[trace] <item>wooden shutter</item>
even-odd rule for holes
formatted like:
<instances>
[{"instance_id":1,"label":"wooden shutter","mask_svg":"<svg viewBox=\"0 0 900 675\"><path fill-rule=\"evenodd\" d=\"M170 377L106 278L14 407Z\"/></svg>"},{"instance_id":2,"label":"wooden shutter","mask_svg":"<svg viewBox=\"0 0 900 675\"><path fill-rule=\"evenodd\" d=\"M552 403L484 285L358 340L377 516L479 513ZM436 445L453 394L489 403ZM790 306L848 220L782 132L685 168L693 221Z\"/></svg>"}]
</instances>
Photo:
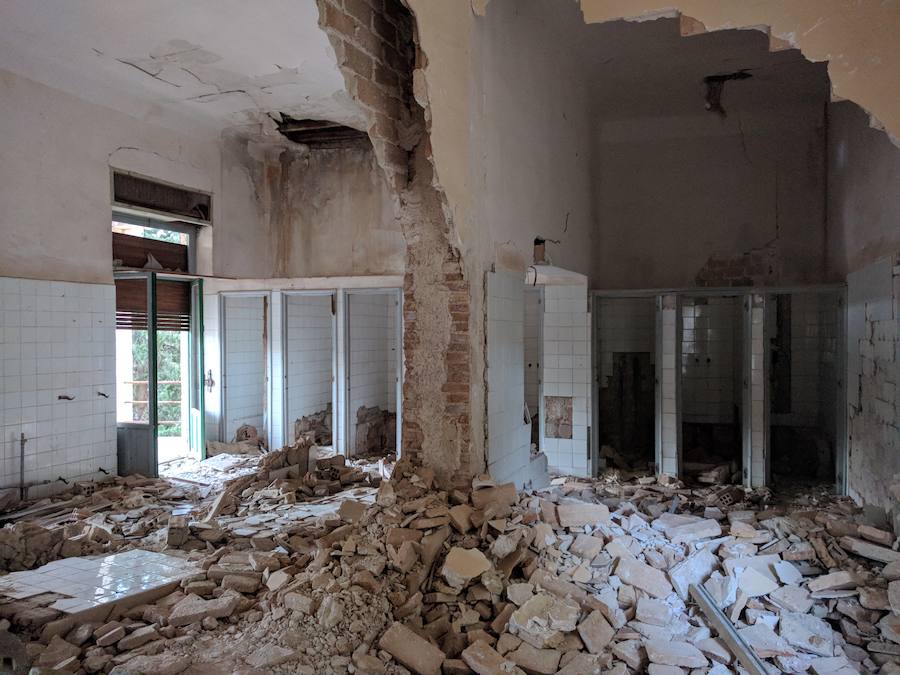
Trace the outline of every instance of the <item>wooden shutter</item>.
<instances>
[{"instance_id":1,"label":"wooden shutter","mask_svg":"<svg viewBox=\"0 0 900 675\"><path fill-rule=\"evenodd\" d=\"M190 284L186 282L165 280L158 280L156 285L157 323L157 330L166 331L190 331L191 302ZM121 329L144 330L148 329L147 302L147 279L138 279L116 279L116 327Z\"/></svg>"},{"instance_id":2,"label":"wooden shutter","mask_svg":"<svg viewBox=\"0 0 900 675\"><path fill-rule=\"evenodd\" d=\"M165 270L189 272L188 246L181 244L161 241L114 232L113 237L113 259L121 260L124 267L143 269L148 260L148 254L152 254Z\"/></svg>"}]
</instances>

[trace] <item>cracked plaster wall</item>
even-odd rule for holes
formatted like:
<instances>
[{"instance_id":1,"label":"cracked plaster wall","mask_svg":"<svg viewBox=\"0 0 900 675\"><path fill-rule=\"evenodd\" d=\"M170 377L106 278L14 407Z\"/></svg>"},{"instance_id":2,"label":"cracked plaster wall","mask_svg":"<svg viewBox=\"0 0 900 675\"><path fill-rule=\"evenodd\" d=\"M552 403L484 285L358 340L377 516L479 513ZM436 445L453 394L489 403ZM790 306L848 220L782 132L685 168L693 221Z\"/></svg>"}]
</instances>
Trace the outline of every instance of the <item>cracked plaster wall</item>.
<instances>
[{"instance_id":1,"label":"cracked plaster wall","mask_svg":"<svg viewBox=\"0 0 900 675\"><path fill-rule=\"evenodd\" d=\"M508 257L500 247L510 238L498 235L485 207L486 180L480 133L490 108L484 100L492 94L485 88L483 31L478 25L489 6L489 0L438 3L427 0L407 0L416 17L419 46L430 57L417 76L417 88L426 99L434 177L446 198L445 208L457 234L467 278L472 279L470 340L473 346L473 382L484 382L483 357L484 333L483 274L495 264L503 267L524 257L519 251ZM839 0L798 0L789 4L773 0L749 3L738 0L679 0L675 10L654 0L581 0L579 4L586 22L600 22L620 18L673 16L678 9L693 19L684 22L692 31L771 26L772 48L797 47L811 60L829 60L829 74L835 94L851 99L873 114L893 137L900 136L900 100L895 96L900 76L900 43L896 39L900 10L896 3L846 3ZM530 108L541 96L531 82L497 79L494 94L502 99L520 97L527 105L503 121L503 133L513 133L520 118L535 114ZM515 152L508 158L499 158L494 168L513 175L502 179L510 184L528 184L522 174L534 168L530 163L521 165ZM516 192L512 200L538 200L544 193ZM472 387L473 413L478 408L474 397L483 396L483 387ZM557 76L565 78L573 64L563 62ZM531 140L532 146L544 143L543 129ZM529 88L524 96L514 90L522 84ZM517 37L503 34L502 40L509 45ZM566 12L569 4L560 2L559 12ZM811 261L814 269L821 250ZM524 210L519 202L511 208ZM569 264L560 257L556 264Z\"/></svg>"},{"instance_id":2,"label":"cracked plaster wall","mask_svg":"<svg viewBox=\"0 0 900 675\"><path fill-rule=\"evenodd\" d=\"M4 276L95 283L112 283L110 166L216 194L219 189L219 148L214 138L191 138L143 123L124 114L95 105L6 71L0 71L0 206L0 230L4 244L0 249L0 268ZM209 253L210 241L204 236L200 247ZM222 223L228 220L227 210L223 210Z\"/></svg>"},{"instance_id":3,"label":"cracked plaster wall","mask_svg":"<svg viewBox=\"0 0 900 675\"><path fill-rule=\"evenodd\" d=\"M595 146L596 169L595 194L596 229L592 276L593 286L606 289L747 285L780 285L819 283L828 280L825 270L825 138L823 105L819 103L767 111L747 107L757 94L752 80L740 86L744 101L731 94L727 102L734 113L724 120L708 113L681 117L658 117L598 124Z\"/></svg>"},{"instance_id":4,"label":"cracked plaster wall","mask_svg":"<svg viewBox=\"0 0 900 675\"><path fill-rule=\"evenodd\" d=\"M900 151L881 130L871 128L866 114L850 102L832 103L829 108L828 161L828 225L830 266L837 271L841 278L881 258L900 253Z\"/></svg>"},{"instance_id":5,"label":"cracked plaster wall","mask_svg":"<svg viewBox=\"0 0 900 675\"><path fill-rule=\"evenodd\" d=\"M674 7L699 22L694 30L746 27L771 26L775 47L790 45L801 49L808 59L829 60L829 74L835 94L852 100L874 115L890 134L900 137L900 100L895 96L900 76L900 43L896 39L900 8L896 3L845 3L838 0L801 0L787 4L773 0L751 3L738 0L679 0ZM477 130L481 124L480 111L478 23L494 3L486 0L452 3L433 3L426 0L408 0L417 18L420 45L430 57L421 79L429 96L432 145L437 178L445 193L462 246L463 259L478 258L487 238L493 256L493 243L505 241L485 234L492 225L484 221L477 208L483 186L482 167L478 159ZM581 0L580 5L585 21L593 23L621 18L672 16L677 11L654 0ZM520 170L513 163L506 163L505 170L513 172ZM563 12L568 3L561 3Z\"/></svg>"}]
</instances>

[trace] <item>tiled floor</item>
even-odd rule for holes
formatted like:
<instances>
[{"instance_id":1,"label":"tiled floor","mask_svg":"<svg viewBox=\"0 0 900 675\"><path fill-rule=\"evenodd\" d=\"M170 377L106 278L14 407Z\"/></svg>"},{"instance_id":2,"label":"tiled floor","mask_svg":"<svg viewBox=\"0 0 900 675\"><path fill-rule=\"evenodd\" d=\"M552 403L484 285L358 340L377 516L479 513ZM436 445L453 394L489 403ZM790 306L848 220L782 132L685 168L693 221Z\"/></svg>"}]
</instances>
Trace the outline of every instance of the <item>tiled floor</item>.
<instances>
[{"instance_id":1,"label":"tiled floor","mask_svg":"<svg viewBox=\"0 0 900 675\"><path fill-rule=\"evenodd\" d=\"M194 566L176 557L144 550L134 550L123 553L95 558L70 558L57 560L35 570L16 572L0 578L0 595L12 599L24 599L49 592L69 596L55 602L51 607L66 613L76 613L130 596L164 586L196 572Z\"/></svg>"}]
</instances>

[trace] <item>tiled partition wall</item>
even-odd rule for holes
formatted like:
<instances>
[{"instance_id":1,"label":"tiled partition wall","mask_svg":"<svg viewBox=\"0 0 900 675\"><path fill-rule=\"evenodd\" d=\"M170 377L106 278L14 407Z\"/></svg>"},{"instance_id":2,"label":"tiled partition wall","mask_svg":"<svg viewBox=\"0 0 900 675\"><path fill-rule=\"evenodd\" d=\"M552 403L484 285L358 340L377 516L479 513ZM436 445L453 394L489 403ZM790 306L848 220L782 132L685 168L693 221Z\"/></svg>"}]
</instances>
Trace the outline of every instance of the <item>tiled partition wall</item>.
<instances>
[{"instance_id":1,"label":"tiled partition wall","mask_svg":"<svg viewBox=\"0 0 900 675\"><path fill-rule=\"evenodd\" d=\"M540 405L541 354L541 337L543 305L542 294L542 287L526 286L524 293L524 335L525 397L531 416L539 415Z\"/></svg>"},{"instance_id":2,"label":"tiled partition wall","mask_svg":"<svg viewBox=\"0 0 900 675\"><path fill-rule=\"evenodd\" d=\"M347 410L348 430L348 449L356 448L356 428L357 412L361 406L376 407L396 413L397 393L397 371L399 344L397 329L398 295L393 292L379 293L350 293L345 297L348 304L349 368L349 406Z\"/></svg>"},{"instance_id":3,"label":"tiled partition wall","mask_svg":"<svg viewBox=\"0 0 900 675\"><path fill-rule=\"evenodd\" d=\"M748 374L750 386L745 392L743 405L744 443L744 481L753 487L766 485L769 473L768 438L769 421L768 398L765 386L767 375L766 334L764 321L765 311L765 297L758 294L753 294L744 299L744 303L749 303L744 309L744 325L749 325L749 329L744 331L745 336L749 336L749 350L744 363L744 369ZM750 468L749 475L746 469L749 463ZM745 432L749 425L749 436Z\"/></svg>"},{"instance_id":4,"label":"tiled partition wall","mask_svg":"<svg viewBox=\"0 0 900 675\"><path fill-rule=\"evenodd\" d=\"M708 424L729 424L733 422L735 406L741 404L742 388L742 364L741 355L743 312L741 297L710 297L701 298L682 297L682 387L683 421Z\"/></svg>"},{"instance_id":5,"label":"tiled partition wall","mask_svg":"<svg viewBox=\"0 0 900 675\"><path fill-rule=\"evenodd\" d=\"M544 291L543 356L543 396L542 416L546 410L548 397L571 398L572 415L571 438L551 438L543 424L542 449L547 456L551 471L582 476L590 475L592 468L588 435L591 405L589 387L591 374L590 333L590 316L588 312L587 283L570 285L546 285Z\"/></svg>"},{"instance_id":6,"label":"tiled partition wall","mask_svg":"<svg viewBox=\"0 0 900 675\"><path fill-rule=\"evenodd\" d=\"M313 414L326 409L333 399L334 343L333 334L334 318L332 312L332 295L304 295L286 294L285 299L285 350L287 370L286 377L287 442L293 441L293 423L300 417Z\"/></svg>"},{"instance_id":7,"label":"tiled partition wall","mask_svg":"<svg viewBox=\"0 0 900 675\"><path fill-rule=\"evenodd\" d=\"M268 333L266 308L268 297L234 295L224 297L225 321L224 349L225 357L225 420L224 437L226 441L232 440L238 428L245 424L255 426L261 436L265 436L268 353L266 342Z\"/></svg>"},{"instance_id":8,"label":"tiled partition wall","mask_svg":"<svg viewBox=\"0 0 900 675\"><path fill-rule=\"evenodd\" d=\"M679 310L679 297L670 294L658 297L657 302L660 309L660 343L661 361L656 365L660 384L658 406L660 413L657 418L659 446L661 458L659 469L662 473L678 476L681 460L681 388L678 340L680 335L681 317Z\"/></svg>"},{"instance_id":9,"label":"tiled partition wall","mask_svg":"<svg viewBox=\"0 0 900 675\"><path fill-rule=\"evenodd\" d=\"M68 488L58 477L70 480L102 477L99 467L115 475L117 465L115 403L115 293L113 285L58 282L0 277L0 429L2 433L2 463L0 467L0 487L19 487L20 434L26 435L25 483L49 482L30 488L28 497L42 496Z\"/></svg>"},{"instance_id":10,"label":"tiled partition wall","mask_svg":"<svg viewBox=\"0 0 900 675\"><path fill-rule=\"evenodd\" d=\"M656 345L655 340L656 307L654 298L600 298L599 303L599 316L595 318L598 326L600 354L599 372L601 389L609 385L609 379L613 373L613 354L621 352L642 352L655 354Z\"/></svg>"},{"instance_id":11,"label":"tiled partition wall","mask_svg":"<svg viewBox=\"0 0 900 675\"><path fill-rule=\"evenodd\" d=\"M521 487L528 477L530 450L530 425L526 424L524 413L525 388L523 327L524 323L524 309L523 282L520 275L498 272L487 274L487 328L487 396L488 428L487 469L497 481L512 482Z\"/></svg>"}]
</instances>

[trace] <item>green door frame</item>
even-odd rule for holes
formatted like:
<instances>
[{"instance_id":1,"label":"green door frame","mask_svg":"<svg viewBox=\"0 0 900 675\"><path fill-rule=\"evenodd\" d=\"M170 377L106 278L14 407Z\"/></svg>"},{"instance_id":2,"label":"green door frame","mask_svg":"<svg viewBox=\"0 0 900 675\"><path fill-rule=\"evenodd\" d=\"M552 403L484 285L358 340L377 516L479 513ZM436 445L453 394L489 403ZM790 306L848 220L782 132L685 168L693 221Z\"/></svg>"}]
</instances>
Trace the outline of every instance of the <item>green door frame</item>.
<instances>
[{"instance_id":1,"label":"green door frame","mask_svg":"<svg viewBox=\"0 0 900 675\"><path fill-rule=\"evenodd\" d=\"M189 435L191 451L197 454L201 460L206 459L205 428L205 377L203 318L203 279L193 279L191 283L191 320L190 351L189 356L192 367L191 372L193 381L189 383L190 395L190 404ZM199 411L196 420L193 414L194 410Z\"/></svg>"}]
</instances>

